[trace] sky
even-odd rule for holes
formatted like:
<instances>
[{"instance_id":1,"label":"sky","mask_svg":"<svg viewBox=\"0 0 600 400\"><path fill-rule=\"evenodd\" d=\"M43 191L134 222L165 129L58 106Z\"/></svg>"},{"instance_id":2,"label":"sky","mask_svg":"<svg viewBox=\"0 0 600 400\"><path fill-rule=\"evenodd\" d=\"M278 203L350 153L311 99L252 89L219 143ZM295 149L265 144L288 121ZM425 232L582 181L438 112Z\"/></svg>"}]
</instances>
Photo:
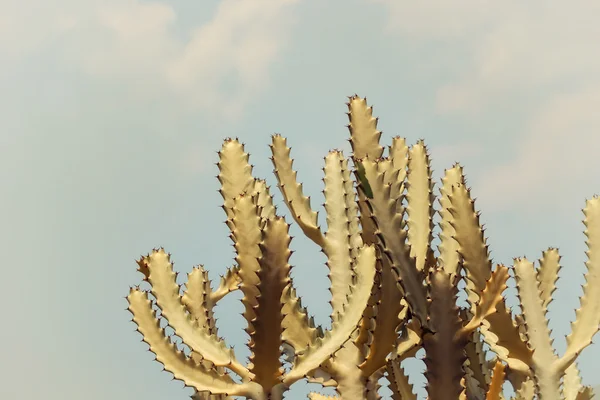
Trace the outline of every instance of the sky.
<instances>
[{"instance_id":1,"label":"sky","mask_svg":"<svg viewBox=\"0 0 600 400\"><path fill-rule=\"evenodd\" d=\"M357 93L373 105L386 146L396 134L412 143L423 137L429 149L437 185L444 169L461 161L486 230L494 262L512 264L512 258L524 255L535 261L547 247L559 247L563 265L550 314L556 349L562 354L583 282L585 250L581 210L587 198L600 193L600 56L598 52L600 3L589 0L559 1L424 0L418 3L401 0L226 0L219 1L65 0L0 0L0 180L2 184L0 241L5 245L0 286L4 325L0 332L0 399L21 400L187 399L191 392L153 360L126 310L128 288L141 282L134 260L159 245L172 253L176 271L189 272L194 264L203 264L215 280L234 262L216 177L217 153L225 137L239 137L245 144L257 177L267 178L282 213L291 221L277 189L269 158L270 135L276 132L288 137L299 178L325 222L321 193L323 157L335 147L349 155L346 97ZM292 230L294 277L300 295L319 324L329 325L327 268L323 256L295 225ZM220 332L243 360L247 355L238 293L225 298L217 311ZM578 360L584 385L600 385L596 361L600 356L600 345L594 344L584 351ZM411 378L422 394L421 361L410 363ZM296 385L286 398L304 399L310 386Z\"/></svg>"}]
</instances>

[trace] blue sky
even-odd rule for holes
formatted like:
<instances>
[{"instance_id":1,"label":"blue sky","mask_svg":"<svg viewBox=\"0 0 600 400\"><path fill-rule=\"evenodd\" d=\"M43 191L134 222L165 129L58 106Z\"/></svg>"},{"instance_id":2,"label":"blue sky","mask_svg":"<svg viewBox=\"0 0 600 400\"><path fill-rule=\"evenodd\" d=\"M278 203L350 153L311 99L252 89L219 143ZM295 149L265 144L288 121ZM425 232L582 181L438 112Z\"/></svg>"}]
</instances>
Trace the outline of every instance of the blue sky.
<instances>
[{"instance_id":1,"label":"blue sky","mask_svg":"<svg viewBox=\"0 0 600 400\"><path fill-rule=\"evenodd\" d=\"M6 327L0 331L1 371L1 399L185 399L190 392L155 363L125 310L128 287L141 281L133 259L159 245L171 252L178 271L186 272L202 262L215 279L234 262L214 166L223 137L236 136L245 142L256 174L275 186L268 146L272 132L287 136L299 175L315 206L321 203L321 160L332 147L349 151L345 97L357 93L374 105L386 145L397 134L412 143L423 137L430 149L436 181L455 160L462 163L486 227L494 262L511 263L512 257L524 255L536 260L549 245L561 249L563 269L550 313L556 346L560 353L581 292L585 257L582 212L585 200L600 191L600 113L600 57L598 53L600 3L588 1L454 1L430 0L418 2L383 0L224 0L217 2L114 0L80 0L30 1L0 0L0 107L0 174L3 185L0 238L5 246L0 293ZM300 294L318 322L328 324L327 271L321 254L294 226L294 276ZM243 359L247 354L238 295L225 299L218 309L220 331ZM594 343L579 358L584 384L600 384L595 360L600 356L600 346ZM303 399L306 387L298 387L287 398ZM276 202L284 212L281 195L276 191Z\"/></svg>"}]
</instances>

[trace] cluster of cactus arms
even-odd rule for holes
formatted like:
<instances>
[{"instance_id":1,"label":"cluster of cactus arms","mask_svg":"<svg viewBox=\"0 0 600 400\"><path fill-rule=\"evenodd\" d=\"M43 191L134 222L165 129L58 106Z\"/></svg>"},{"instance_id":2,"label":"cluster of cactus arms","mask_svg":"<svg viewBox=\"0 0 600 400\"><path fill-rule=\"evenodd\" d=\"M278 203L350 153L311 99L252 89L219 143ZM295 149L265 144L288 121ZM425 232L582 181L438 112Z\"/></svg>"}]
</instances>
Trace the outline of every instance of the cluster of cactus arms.
<instances>
[{"instance_id":1,"label":"cluster of cactus arms","mask_svg":"<svg viewBox=\"0 0 600 400\"><path fill-rule=\"evenodd\" d=\"M553 349L546 316L558 276L560 256L555 248L544 251L537 267L525 258L515 259L513 267L492 264L483 230L460 165L445 170L436 206L429 157L422 140L409 147L403 139L395 136L386 156L380 142L381 133L365 99L353 96L348 101L352 155L348 160L336 149L325 156L324 189L327 231L322 230L292 166L289 147L283 137L274 134L270 147L278 186L296 224L326 254L331 284L331 329L317 328L298 298L291 276L289 223L278 214L266 182L253 177L248 155L239 141L227 138L219 154L219 178L229 230L236 249L235 265L229 269L217 288L212 288L205 268L193 268L183 289L177 282L170 256L161 248L138 260L139 270L151 287L150 292L132 287L127 299L139 332L164 368L195 391L193 399L228 399L237 396L258 400L281 399L293 383L304 379L337 389L336 397L311 392L310 399L379 400L380 381L386 376L393 399L411 400L416 398L401 362L423 350L428 399L504 399L502 389L506 379L514 388L514 399L583 400L592 398L592 389L582 386L575 360L590 342L600 326L600 197L589 199L584 210L588 249L586 281L564 355L558 356ZM241 290L251 354L248 365L241 363L218 335L213 310L216 303L233 290ZM511 268L516 281L521 312L514 314L506 305L503 295ZM161 327L160 319L164 319L191 351L181 352ZM433 249L434 213L439 213L439 247ZM464 308L457 299L458 284L463 279L467 298ZM286 356L291 367L284 368Z\"/></svg>"}]
</instances>

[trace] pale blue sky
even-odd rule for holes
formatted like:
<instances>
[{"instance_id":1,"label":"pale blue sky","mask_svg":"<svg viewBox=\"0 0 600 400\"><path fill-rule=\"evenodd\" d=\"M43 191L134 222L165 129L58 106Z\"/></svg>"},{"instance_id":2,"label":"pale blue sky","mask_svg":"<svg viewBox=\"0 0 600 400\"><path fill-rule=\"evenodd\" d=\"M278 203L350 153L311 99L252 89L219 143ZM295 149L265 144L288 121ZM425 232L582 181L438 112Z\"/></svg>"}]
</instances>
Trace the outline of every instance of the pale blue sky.
<instances>
[{"instance_id":1,"label":"pale blue sky","mask_svg":"<svg viewBox=\"0 0 600 400\"><path fill-rule=\"evenodd\" d=\"M218 191L216 152L225 136L238 136L247 146L256 174L276 188L267 146L274 131L287 136L299 175L315 206L321 203L321 161L329 149L338 147L348 151L345 97L357 92L375 106L386 145L398 133L412 143L423 137L430 148L436 178L456 160L463 164L484 222L495 262L511 263L511 257L524 255L536 260L547 246L558 246L563 256L561 278L550 313L558 350L562 352L583 280L585 250L581 210L586 198L600 192L600 113L600 58L598 54L600 3L580 1L455 1L429 0L418 3L388 0L225 0L218 2L115 0L0 0L0 137L2 196L0 239L5 247L0 290L5 324L0 333L0 398L12 400L186 399L189 391L162 371L136 333L124 298L130 286L141 281L133 259L159 245L173 253L177 271L188 272L193 265L203 263L215 278L234 262ZM300 294L319 323L328 323L327 271L321 253L293 227L294 275ZM218 310L221 333L243 358L247 356L237 295L226 299ZM600 356L600 345L594 344L579 357L584 384L600 384L600 373L595 362ZM304 399L305 387L290 391L289 399ZM274 190L279 209L287 215L279 193Z\"/></svg>"}]
</instances>

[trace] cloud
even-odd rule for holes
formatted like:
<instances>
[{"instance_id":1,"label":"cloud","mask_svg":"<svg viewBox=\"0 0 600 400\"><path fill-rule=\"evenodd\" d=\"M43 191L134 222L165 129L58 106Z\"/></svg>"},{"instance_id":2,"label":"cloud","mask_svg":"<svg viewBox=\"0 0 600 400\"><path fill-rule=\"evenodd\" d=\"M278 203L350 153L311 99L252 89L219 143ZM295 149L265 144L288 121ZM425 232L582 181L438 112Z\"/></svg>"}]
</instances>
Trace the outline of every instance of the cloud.
<instances>
[{"instance_id":1,"label":"cloud","mask_svg":"<svg viewBox=\"0 0 600 400\"><path fill-rule=\"evenodd\" d=\"M600 29L594 16L600 11L600 5L593 2L579 2L575 5L562 2L534 2L535 7L515 4L511 13L504 13L474 34L478 37L471 49L471 62L457 82L452 82L440 89L438 97L438 106L440 111L447 112L467 111L480 108L491 103L499 97L508 98L535 90L581 87L600 82L600 55L597 51L597 40L600 35Z\"/></svg>"},{"instance_id":2,"label":"cloud","mask_svg":"<svg viewBox=\"0 0 600 400\"><path fill-rule=\"evenodd\" d=\"M443 43L446 52L465 56L462 66L438 87L435 102L439 114L443 116L463 117L467 125L476 126L482 132L489 131L491 122L500 120L490 115L509 115L515 130L503 139L505 143L515 143L511 151L493 154L500 163L479 171L476 184L478 197L485 203L504 208L525 204L539 208L539 201L555 207L566 200L591 196L583 189L597 182L592 171L600 169L600 163L590 150L600 145L598 107L600 103L600 54L597 50L600 28L595 17L600 13L600 4L595 2L534 1L525 3L514 0L502 2L460 0L450 5L440 0L432 0L417 3L373 0L386 5L390 11L387 26L390 31L410 38L414 41ZM481 136L474 139L486 147L485 138ZM439 62L443 65L445 60L442 56Z\"/></svg>"},{"instance_id":3,"label":"cloud","mask_svg":"<svg viewBox=\"0 0 600 400\"><path fill-rule=\"evenodd\" d=\"M222 0L215 8L211 20L181 32L180 14L174 6L164 2L133 0L89 0L78 2L71 0L60 0L51 7L42 2L31 5L12 5L0 19L0 48L3 52L3 59L15 63L25 60L33 54L53 49L63 67L80 71L95 79L104 79L149 100L171 96L185 110L194 111L200 109L225 112L227 116L237 116L254 97L269 87L269 70L283 49L293 25L293 7L299 0Z\"/></svg>"},{"instance_id":4,"label":"cloud","mask_svg":"<svg viewBox=\"0 0 600 400\"><path fill-rule=\"evenodd\" d=\"M227 98L230 91L236 92L237 100L235 104L229 103L229 108L238 111L240 107L250 101L268 82L268 70L285 43L291 20L290 7L298 0L260 0L256 1L228 0L221 3L212 21L194 31L190 40L166 70L166 77L171 85L178 91L185 94L200 104L209 104L215 100L206 96L207 93L223 93ZM226 88L220 87L224 80L230 80Z\"/></svg>"},{"instance_id":5,"label":"cloud","mask_svg":"<svg viewBox=\"0 0 600 400\"><path fill-rule=\"evenodd\" d=\"M469 0L458 0L451 2L440 0L426 0L418 2L411 2L391 0L370 0L370 2L385 5L388 11L387 13L386 30L390 32L397 32L403 35L415 37L421 39L450 39L463 38L477 30L485 27L495 18L505 15L507 9L506 2L496 2L492 0L480 0L476 2Z\"/></svg>"},{"instance_id":6,"label":"cloud","mask_svg":"<svg viewBox=\"0 0 600 400\"><path fill-rule=\"evenodd\" d=\"M526 205L530 209L541 210L556 206L565 201L569 204L578 204L583 207L583 198L600 192L598 177L600 162L597 153L600 146L600 136L597 131L600 127L600 115L597 110L600 105L600 85L570 94L557 95L542 106L540 110L531 117L528 128L524 131L522 139L518 141L513 159L487 170L480 180L478 192L485 203L492 205L496 210L516 205Z\"/></svg>"}]
</instances>

